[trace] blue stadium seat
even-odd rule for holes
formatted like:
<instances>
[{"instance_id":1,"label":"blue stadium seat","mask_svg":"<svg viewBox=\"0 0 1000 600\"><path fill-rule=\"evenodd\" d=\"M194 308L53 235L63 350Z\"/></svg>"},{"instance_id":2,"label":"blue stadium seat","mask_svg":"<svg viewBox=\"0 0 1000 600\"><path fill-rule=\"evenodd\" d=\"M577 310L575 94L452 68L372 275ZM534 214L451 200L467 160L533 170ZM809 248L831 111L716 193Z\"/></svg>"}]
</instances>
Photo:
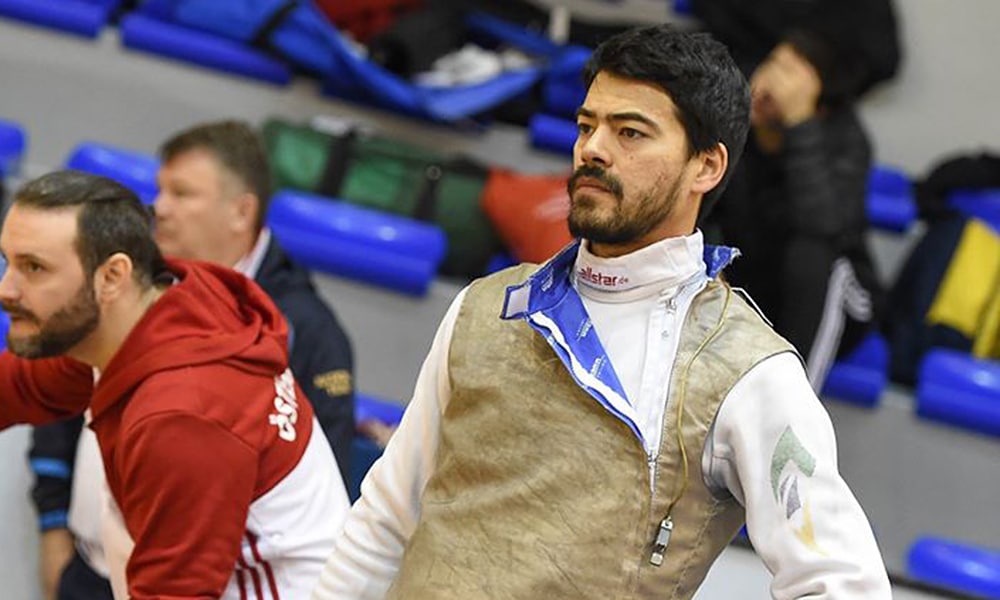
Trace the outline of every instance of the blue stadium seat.
<instances>
[{"instance_id":1,"label":"blue stadium seat","mask_svg":"<svg viewBox=\"0 0 1000 600\"><path fill-rule=\"evenodd\" d=\"M916 221L918 214L911 181L907 175L900 170L884 165L876 165L869 174L866 207L869 222L873 227L898 233L904 232Z\"/></svg>"},{"instance_id":2,"label":"blue stadium seat","mask_svg":"<svg viewBox=\"0 0 1000 600\"><path fill-rule=\"evenodd\" d=\"M584 86L582 72L592 53L591 49L583 47L572 46L566 48L556 63L551 66L542 83L542 105L545 113L571 119L575 118L576 112L584 100L586 93Z\"/></svg>"},{"instance_id":3,"label":"blue stadium seat","mask_svg":"<svg viewBox=\"0 0 1000 600\"><path fill-rule=\"evenodd\" d=\"M25 22L90 38L96 38L120 4L122 0L61 0L57 2L50 0L0 0L0 16Z\"/></svg>"},{"instance_id":4,"label":"blue stadium seat","mask_svg":"<svg viewBox=\"0 0 1000 600\"><path fill-rule=\"evenodd\" d=\"M132 13L121 21L121 37L123 45L128 48L147 52L213 69L278 85L287 85L291 80L291 72L287 65L263 52L240 42L153 18L142 13Z\"/></svg>"},{"instance_id":5,"label":"blue stadium seat","mask_svg":"<svg viewBox=\"0 0 1000 600\"><path fill-rule=\"evenodd\" d=\"M927 536L918 539L911 547L907 559L907 567L908 575L916 580L949 590L984 598L1000 600L1000 549L993 549L957 542L936 537Z\"/></svg>"},{"instance_id":6,"label":"blue stadium seat","mask_svg":"<svg viewBox=\"0 0 1000 600\"><path fill-rule=\"evenodd\" d=\"M529 135L532 146L543 149L572 156L573 149L577 136L577 126L575 120L540 113L534 115L529 122Z\"/></svg>"},{"instance_id":7,"label":"blue stadium seat","mask_svg":"<svg viewBox=\"0 0 1000 600\"><path fill-rule=\"evenodd\" d=\"M916 396L917 414L922 417L947 423L990 435L1000 436L1000 362L978 359L958 351L943 349L934 349L927 353L920 366Z\"/></svg>"},{"instance_id":8,"label":"blue stadium seat","mask_svg":"<svg viewBox=\"0 0 1000 600\"><path fill-rule=\"evenodd\" d=\"M269 226L289 254L309 268L418 296L425 294L435 277L447 247L445 233L435 225L302 192L282 190L272 198L267 220Z\"/></svg>"},{"instance_id":9,"label":"blue stadium seat","mask_svg":"<svg viewBox=\"0 0 1000 600\"><path fill-rule=\"evenodd\" d=\"M21 160L25 150L27 137L23 128L18 124L12 121L0 119L0 179L18 172Z\"/></svg>"},{"instance_id":10,"label":"blue stadium seat","mask_svg":"<svg viewBox=\"0 0 1000 600\"><path fill-rule=\"evenodd\" d=\"M672 3L673 12L678 15L685 16L693 16L693 6L691 0L673 0Z\"/></svg>"},{"instance_id":11,"label":"blue stadium seat","mask_svg":"<svg viewBox=\"0 0 1000 600\"><path fill-rule=\"evenodd\" d=\"M948 204L965 216L977 218L985 222L992 227L995 231L1000 232L1000 189L986 189L980 190L959 191L949 195Z\"/></svg>"},{"instance_id":12,"label":"blue stadium seat","mask_svg":"<svg viewBox=\"0 0 1000 600\"><path fill-rule=\"evenodd\" d=\"M518 264L518 261L512 257L508 252L502 252L493 256L490 260L485 270L485 274L490 274Z\"/></svg>"},{"instance_id":13,"label":"blue stadium seat","mask_svg":"<svg viewBox=\"0 0 1000 600\"><path fill-rule=\"evenodd\" d=\"M153 156L97 142L86 141L77 145L66 160L65 167L107 177L124 185L137 194L144 203L151 204L157 195L158 189L156 177L160 162Z\"/></svg>"},{"instance_id":14,"label":"blue stadium seat","mask_svg":"<svg viewBox=\"0 0 1000 600\"><path fill-rule=\"evenodd\" d=\"M835 398L868 407L874 407L886 386L888 381L888 343L879 333L872 333L850 354L835 363L827 377L822 390L822 396Z\"/></svg>"},{"instance_id":15,"label":"blue stadium seat","mask_svg":"<svg viewBox=\"0 0 1000 600\"><path fill-rule=\"evenodd\" d=\"M350 465L350 473L348 479L348 495L352 504L360 495L360 485L371 466L382 455L382 448L372 440L360 435L356 435L352 442ZM367 420L375 419L392 426L398 425L402 417L405 407L397 403L379 399L369 395L358 393L355 397L355 422L359 424Z\"/></svg>"}]
</instances>

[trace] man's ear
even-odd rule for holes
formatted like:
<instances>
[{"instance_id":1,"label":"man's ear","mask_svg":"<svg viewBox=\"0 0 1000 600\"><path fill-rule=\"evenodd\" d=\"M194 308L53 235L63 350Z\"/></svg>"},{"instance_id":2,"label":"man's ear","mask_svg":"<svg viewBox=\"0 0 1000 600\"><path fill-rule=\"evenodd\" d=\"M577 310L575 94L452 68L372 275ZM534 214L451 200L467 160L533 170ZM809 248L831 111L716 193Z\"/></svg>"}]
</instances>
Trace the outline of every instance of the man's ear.
<instances>
[{"instance_id":1,"label":"man's ear","mask_svg":"<svg viewBox=\"0 0 1000 600\"><path fill-rule=\"evenodd\" d=\"M95 270L93 283L96 297L99 303L106 303L118 298L128 289L132 282L134 266L130 257L121 251L113 254L101 265Z\"/></svg>"},{"instance_id":2,"label":"man's ear","mask_svg":"<svg viewBox=\"0 0 1000 600\"><path fill-rule=\"evenodd\" d=\"M256 195L251 192L242 192L232 200L232 218L230 222L234 230L239 232L252 231L256 226L257 219L260 203Z\"/></svg>"},{"instance_id":3,"label":"man's ear","mask_svg":"<svg viewBox=\"0 0 1000 600\"><path fill-rule=\"evenodd\" d=\"M728 164L728 150L722 142L718 142L712 148L698 153L695 157L700 163L692 185L692 191L705 194L715 188L724 177Z\"/></svg>"}]
</instances>

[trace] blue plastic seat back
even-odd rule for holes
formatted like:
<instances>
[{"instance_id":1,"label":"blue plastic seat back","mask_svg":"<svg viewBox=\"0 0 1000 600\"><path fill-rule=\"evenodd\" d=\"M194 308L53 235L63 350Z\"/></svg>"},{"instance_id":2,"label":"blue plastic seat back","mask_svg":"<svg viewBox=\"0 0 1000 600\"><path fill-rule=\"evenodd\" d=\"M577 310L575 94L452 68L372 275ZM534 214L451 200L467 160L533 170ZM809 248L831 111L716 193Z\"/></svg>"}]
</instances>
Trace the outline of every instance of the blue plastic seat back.
<instances>
[{"instance_id":1,"label":"blue plastic seat back","mask_svg":"<svg viewBox=\"0 0 1000 600\"><path fill-rule=\"evenodd\" d=\"M948 205L965 216L976 218L983 221L1000 234L1000 189L985 189L983 190L971 190L954 192L949 196Z\"/></svg>"},{"instance_id":2,"label":"blue plastic seat back","mask_svg":"<svg viewBox=\"0 0 1000 600\"><path fill-rule=\"evenodd\" d=\"M515 265L519 262L507 252L501 252L494 255L490 260L485 269L485 274L491 274Z\"/></svg>"},{"instance_id":3,"label":"blue plastic seat back","mask_svg":"<svg viewBox=\"0 0 1000 600\"><path fill-rule=\"evenodd\" d=\"M0 0L0 16L4 16L25 22L86 37L93 38L97 36L121 3L121 0Z\"/></svg>"},{"instance_id":4,"label":"blue plastic seat back","mask_svg":"<svg viewBox=\"0 0 1000 600\"><path fill-rule=\"evenodd\" d=\"M877 165L869 172L866 205L867 215L870 223L874 227L894 232L904 232L916 221L918 214L911 180L904 172L886 165Z\"/></svg>"},{"instance_id":5,"label":"blue plastic seat back","mask_svg":"<svg viewBox=\"0 0 1000 600\"><path fill-rule=\"evenodd\" d=\"M926 536L918 539L910 548L907 559L907 571L909 576L919 581L951 590L980 597L1000 600L1000 549L996 548L992 549L931 536Z\"/></svg>"},{"instance_id":6,"label":"blue plastic seat back","mask_svg":"<svg viewBox=\"0 0 1000 600\"><path fill-rule=\"evenodd\" d=\"M18 124L12 121L0 119L0 179L18 172L27 143L27 136L23 128Z\"/></svg>"},{"instance_id":7,"label":"blue plastic seat back","mask_svg":"<svg viewBox=\"0 0 1000 600\"><path fill-rule=\"evenodd\" d=\"M140 50L224 72L278 85L287 85L291 80L291 71L283 62L242 42L157 19L145 14L133 13L121 20L121 39L124 47Z\"/></svg>"},{"instance_id":8,"label":"blue plastic seat back","mask_svg":"<svg viewBox=\"0 0 1000 600\"><path fill-rule=\"evenodd\" d=\"M360 434L355 436L352 442L350 462L350 473L348 479L348 495L352 504L360 495L360 485L369 470L374 463L382 454L382 448L374 441ZM405 408L400 404L359 393L355 396L355 422L360 423L367 420L374 419L391 426L398 426Z\"/></svg>"},{"instance_id":9,"label":"blue plastic seat back","mask_svg":"<svg viewBox=\"0 0 1000 600\"><path fill-rule=\"evenodd\" d=\"M947 423L990 435L1000 436L1000 362L980 359L958 351L943 349L934 349L927 353L920 366L916 398L917 412L922 417Z\"/></svg>"},{"instance_id":10,"label":"blue plastic seat back","mask_svg":"<svg viewBox=\"0 0 1000 600\"><path fill-rule=\"evenodd\" d=\"M70 154L65 163L66 168L82 171L107 177L120 183L134 191L145 204L152 204L158 192L156 177L159 166L159 160L150 155L97 142L85 141L77 145Z\"/></svg>"},{"instance_id":11,"label":"blue plastic seat back","mask_svg":"<svg viewBox=\"0 0 1000 600\"><path fill-rule=\"evenodd\" d=\"M468 118L492 108L505 101L529 90L543 75L543 66L532 66L506 72L483 82L451 87L437 87L412 83L357 54L334 29L325 32L326 42L337 61L336 73L328 74L325 90L344 96L352 100L368 102L377 106L436 121L451 122ZM476 14L467 18L466 22L472 34L485 36L553 59L561 49L545 38L486 15Z\"/></svg>"},{"instance_id":12,"label":"blue plastic seat back","mask_svg":"<svg viewBox=\"0 0 1000 600\"><path fill-rule=\"evenodd\" d=\"M824 383L822 393L824 397L836 398L867 407L875 406L887 384L889 356L887 341L878 333L872 333L867 336L855 350L834 364Z\"/></svg>"},{"instance_id":13,"label":"blue plastic seat back","mask_svg":"<svg viewBox=\"0 0 1000 600\"><path fill-rule=\"evenodd\" d=\"M386 400L367 394L355 393L355 422L359 424L369 420L376 420L391 426L397 426L400 422L405 411L405 406L399 403Z\"/></svg>"},{"instance_id":14,"label":"blue plastic seat back","mask_svg":"<svg viewBox=\"0 0 1000 600\"><path fill-rule=\"evenodd\" d=\"M691 0L672 0L672 6L673 12L678 15L689 16L693 16L693 5Z\"/></svg>"},{"instance_id":15,"label":"blue plastic seat back","mask_svg":"<svg viewBox=\"0 0 1000 600\"><path fill-rule=\"evenodd\" d=\"M531 144L535 147L567 155L572 155L578 132L576 122L565 118L544 114L535 114L529 122L529 132Z\"/></svg>"},{"instance_id":16,"label":"blue plastic seat back","mask_svg":"<svg viewBox=\"0 0 1000 600\"><path fill-rule=\"evenodd\" d=\"M272 198L267 219L268 224L287 252L306 267L414 295L424 295L435 277L447 247L445 232L435 225L338 201L321 196L283 189Z\"/></svg>"},{"instance_id":17,"label":"blue plastic seat back","mask_svg":"<svg viewBox=\"0 0 1000 600\"><path fill-rule=\"evenodd\" d=\"M570 119L574 119L577 110L583 102L586 94L583 79L583 70L592 53L589 48L571 46L566 48L549 68L542 85L542 105L546 113Z\"/></svg>"},{"instance_id":18,"label":"blue plastic seat back","mask_svg":"<svg viewBox=\"0 0 1000 600\"><path fill-rule=\"evenodd\" d=\"M352 440L351 444L349 473L347 479L347 491L350 502L355 502L360 496L360 486L371 467L382 454L383 450L376 442L358 433Z\"/></svg>"}]
</instances>

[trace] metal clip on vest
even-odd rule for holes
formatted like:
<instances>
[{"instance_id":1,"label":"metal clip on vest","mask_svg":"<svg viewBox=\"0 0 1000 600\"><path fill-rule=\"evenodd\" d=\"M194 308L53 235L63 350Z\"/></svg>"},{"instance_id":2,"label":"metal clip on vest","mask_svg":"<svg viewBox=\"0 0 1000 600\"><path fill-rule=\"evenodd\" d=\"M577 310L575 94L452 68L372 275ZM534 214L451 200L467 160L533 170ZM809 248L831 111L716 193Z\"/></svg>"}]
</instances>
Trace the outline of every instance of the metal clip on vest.
<instances>
[{"instance_id":1,"label":"metal clip on vest","mask_svg":"<svg viewBox=\"0 0 1000 600\"><path fill-rule=\"evenodd\" d=\"M673 528L672 518L668 515L660 524L658 529L656 538L653 545L653 549L649 563L657 567L663 564L665 552L669 544Z\"/></svg>"}]
</instances>

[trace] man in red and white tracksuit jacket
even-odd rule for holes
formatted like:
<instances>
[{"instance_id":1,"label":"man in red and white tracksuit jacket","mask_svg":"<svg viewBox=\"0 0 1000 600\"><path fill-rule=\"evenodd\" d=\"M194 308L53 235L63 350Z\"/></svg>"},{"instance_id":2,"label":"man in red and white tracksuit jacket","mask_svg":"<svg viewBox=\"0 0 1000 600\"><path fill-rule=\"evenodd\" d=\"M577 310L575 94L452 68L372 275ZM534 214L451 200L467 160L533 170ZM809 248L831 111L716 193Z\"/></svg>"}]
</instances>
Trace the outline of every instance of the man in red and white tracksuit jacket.
<instances>
[{"instance_id":1,"label":"man in red and white tracksuit jacket","mask_svg":"<svg viewBox=\"0 0 1000 600\"><path fill-rule=\"evenodd\" d=\"M43 423L79 413L90 406L90 425L99 440L109 491L104 511L102 531L115 598L149 599L210 598L268 600L308 598L350 505L334 457L315 420L312 409L287 368L287 327L277 308L253 282L231 270L205 263L167 262L174 281L150 304L101 371L69 358L21 359L6 351L0 354L0 428L19 423Z\"/></svg>"}]
</instances>

